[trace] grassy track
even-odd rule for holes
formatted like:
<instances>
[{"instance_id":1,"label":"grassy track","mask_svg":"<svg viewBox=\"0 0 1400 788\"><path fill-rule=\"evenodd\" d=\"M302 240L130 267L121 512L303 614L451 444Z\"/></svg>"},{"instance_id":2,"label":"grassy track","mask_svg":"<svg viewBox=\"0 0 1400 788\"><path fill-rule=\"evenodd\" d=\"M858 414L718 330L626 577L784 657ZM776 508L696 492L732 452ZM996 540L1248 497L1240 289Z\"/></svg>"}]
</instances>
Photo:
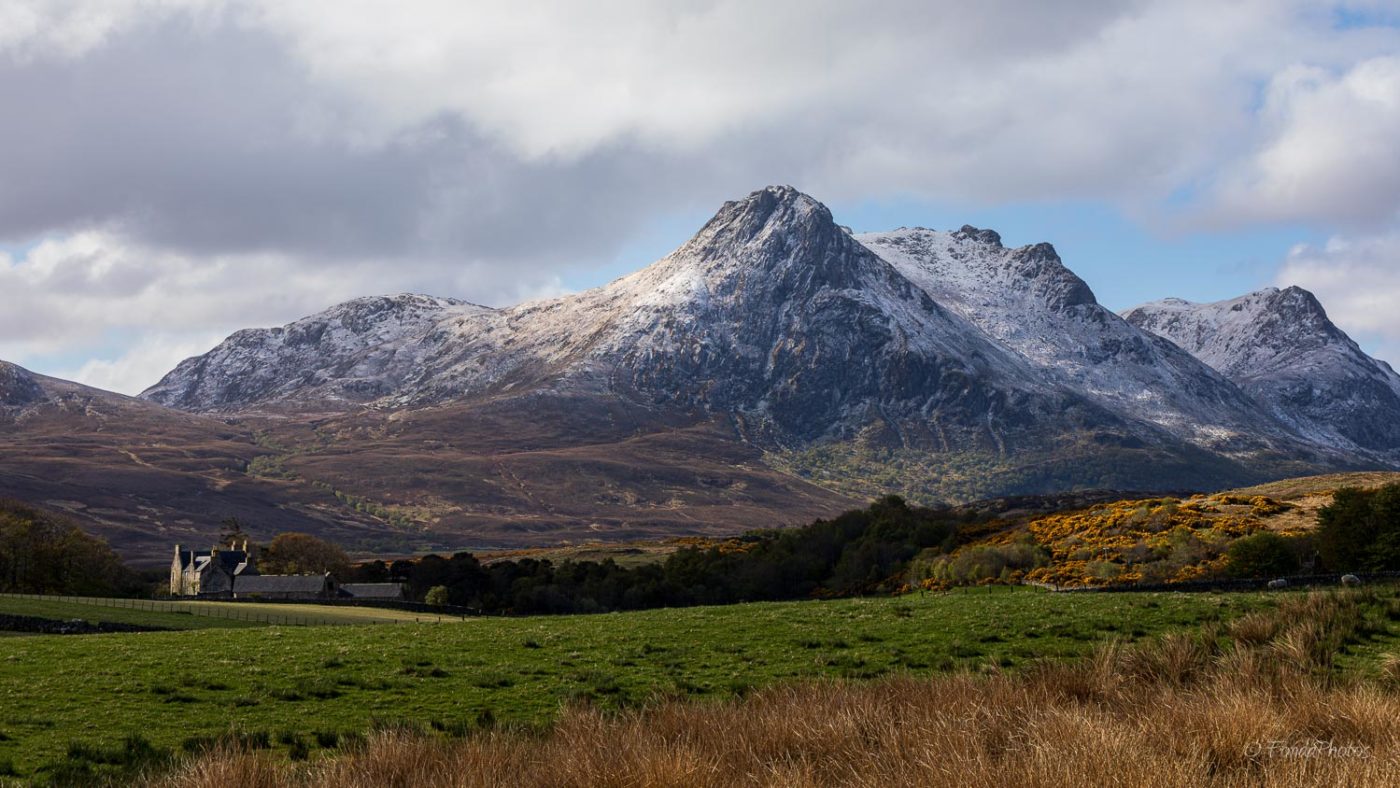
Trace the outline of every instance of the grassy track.
<instances>
[{"instance_id":1,"label":"grassy track","mask_svg":"<svg viewBox=\"0 0 1400 788\"><path fill-rule=\"evenodd\" d=\"M347 624L406 623L460 621L454 617L370 607L333 606L239 602L191 602L88 598L26 598L0 594L0 613L58 619L79 619L181 629L278 625L289 626L313 626Z\"/></svg>"},{"instance_id":2,"label":"grassy track","mask_svg":"<svg viewBox=\"0 0 1400 788\"><path fill-rule=\"evenodd\" d=\"M548 723L568 701L587 699L605 706L630 705L660 696L722 697L787 679L824 676L866 678L904 672L922 674L993 663L1009 668L1039 657L1074 657L1109 637L1135 639L1236 615L1269 603L1263 595L1110 594L1054 595L1034 589L999 590L821 602L770 603L590 616L474 619L457 626L276 627L160 633L6 638L0 649L0 765L9 760L20 775L62 760L71 744L111 745L136 732L163 748L230 731L265 732L275 744L281 732L363 732L377 719L461 729L485 719L526 724Z\"/></svg>"}]
</instances>

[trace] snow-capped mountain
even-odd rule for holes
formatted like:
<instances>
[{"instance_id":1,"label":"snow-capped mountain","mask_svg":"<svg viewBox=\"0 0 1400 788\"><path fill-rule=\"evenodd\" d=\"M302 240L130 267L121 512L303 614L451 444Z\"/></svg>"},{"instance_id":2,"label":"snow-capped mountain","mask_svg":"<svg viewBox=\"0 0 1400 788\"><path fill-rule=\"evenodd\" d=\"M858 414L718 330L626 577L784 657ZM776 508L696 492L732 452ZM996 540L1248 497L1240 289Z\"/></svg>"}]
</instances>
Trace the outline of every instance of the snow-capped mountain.
<instances>
[{"instance_id":1,"label":"snow-capped mountain","mask_svg":"<svg viewBox=\"0 0 1400 788\"><path fill-rule=\"evenodd\" d=\"M186 360L140 396L165 405L191 411L231 410L275 401L344 403L365 402L395 393L397 382L413 372L441 338L433 333L443 320L491 312L486 308L446 298L406 294L355 299L279 328L239 330L209 353Z\"/></svg>"},{"instance_id":2,"label":"snow-capped mountain","mask_svg":"<svg viewBox=\"0 0 1400 788\"><path fill-rule=\"evenodd\" d=\"M788 187L771 187L727 204L681 248L640 271L586 292L498 309L423 294L355 299L281 327L238 331L208 353L181 363L137 401L0 365L0 493L63 508L132 545L210 527L230 514L264 525L323 533L366 544L521 545L550 541L733 533L734 529L811 521L888 491L926 502L1093 488L1160 490L1219 488L1338 468L1400 465L1400 375L1360 351L1303 290L1266 291L1219 305L1165 301L1115 316L1047 243L1007 249L993 231L904 229L853 236L817 201Z\"/></svg>"},{"instance_id":3,"label":"snow-capped mountain","mask_svg":"<svg viewBox=\"0 0 1400 788\"><path fill-rule=\"evenodd\" d=\"M1124 313L1125 319L1137 326L1165 337L1230 378L1271 413L1311 441L1343 450L1395 461L1400 460L1400 376L1387 364L1368 355L1331 321L1312 293L1298 287L1270 288L1230 300L1201 304L1171 298L1139 306Z\"/></svg>"},{"instance_id":4,"label":"snow-capped mountain","mask_svg":"<svg viewBox=\"0 0 1400 788\"><path fill-rule=\"evenodd\" d=\"M956 445L996 447L1052 416L1078 426L1107 418L1076 393L1048 384L1043 375L947 309L836 225L826 207L789 187L766 189L724 206L688 243L650 267L592 291L501 310L417 297L357 300L279 329L240 331L209 354L183 363L142 396L192 410L230 410L312 397L415 406L512 391L621 395L642 404L732 413L750 436L765 436L782 444L840 437L877 420L897 429L936 430Z\"/></svg>"},{"instance_id":5,"label":"snow-capped mountain","mask_svg":"<svg viewBox=\"0 0 1400 788\"><path fill-rule=\"evenodd\" d=\"M601 440L621 440L664 424L724 424L729 437L798 474L842 466L893 479L972 475L965 486L990 494L1083 485L1133 487L1203 486L1351 464L1348 448L1305 431L1273 409L1262 407L1223 371L1105 309L1048 244L1006 249L995 232L968 227L951 233L912 228L853 237L819 202L788 187L771 187L726 204L697 234L673 253L636 273L583 293L501 309L421 296L359 299L280 328L241 331L204 356L185 361L143 396L185 410L231 414L316 412L346 414L340 435L399 434L427 421L410 415L434 409L465 435L489 423L530 424L542 446L567 444L583 423L551 426L530 421L530 413L609 413L583 429ZM890 467L889 451L915 452Z\"/></svg>"},{"instance_id":6,"label":"snow-capped mountain","mask_svg":"<svg viewBox=\"0 0 1400 788\"><path fill-rule=\"evenodd\" d=\"M1041 243L1008 250L996 232L965 226L954 233L912 228L855 236L938 302L951 310L1061 386L1074 390L1128 419L1153 423L1198 445L1222 447L1263 437L1281 437L1284 431L1219 374L1171 343L1133 326L1097 302L1089 286L1065 266L1051 244Z\"/></svg>"},{"instance_id":7,"label":"snow-capped mountain","mask_svg":"<svg viewBox=\"0 0 1400 788\"><path fill-rule=\"evenodd\" d=\"M456 320L460 341L450 342L406 385L405 398L439 400L487 382L525 382L561 390L618 394L649 405L689 408L734 414L753 435L767 435L784 444L845 436L875 420L897 429L926 427L932 413L944 431L956 432L969 445L993 445L1025 430L1032 414L1062 414L1069 423L1084 418L1085 403L1075 393L1048 386L1032 368L945 309L836 225L826 207L791 188L770 188L724 206L688 243L654 265L603 287L580 294L505 310L486 321Z\"/></svg>"}]
</instances>

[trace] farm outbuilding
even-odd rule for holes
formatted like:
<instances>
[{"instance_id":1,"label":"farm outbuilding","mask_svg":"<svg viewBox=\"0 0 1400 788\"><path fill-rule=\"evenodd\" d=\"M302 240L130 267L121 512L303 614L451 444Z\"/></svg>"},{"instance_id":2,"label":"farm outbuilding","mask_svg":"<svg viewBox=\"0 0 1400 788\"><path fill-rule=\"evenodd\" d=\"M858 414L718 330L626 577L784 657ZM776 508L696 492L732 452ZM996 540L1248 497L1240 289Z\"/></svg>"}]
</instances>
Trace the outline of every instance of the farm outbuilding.
<instances>
[{"instance_id":1,"label":"farm outbuilding","mask_svg":"<svg viewBox=\"0 0 1400 788\"><path fill-rule=\"evenodd\" d=\"M321 575L257 575L240 577L236 579L233 591L233 599L300 600L332 599L337 595L337 584L329 573Z\"/></svg>"},{"instance_id":2,"label":"farm outbuilding","mask_svg":"<svg viewBox=\"0 0 1400 788\"><path fill-rule=\"evenodd\" d=\"M406 596L403 584L397 583L346 583L339 586L341 595L357 599L393 601L405 600Z\"/></svg>"}]
</instances>

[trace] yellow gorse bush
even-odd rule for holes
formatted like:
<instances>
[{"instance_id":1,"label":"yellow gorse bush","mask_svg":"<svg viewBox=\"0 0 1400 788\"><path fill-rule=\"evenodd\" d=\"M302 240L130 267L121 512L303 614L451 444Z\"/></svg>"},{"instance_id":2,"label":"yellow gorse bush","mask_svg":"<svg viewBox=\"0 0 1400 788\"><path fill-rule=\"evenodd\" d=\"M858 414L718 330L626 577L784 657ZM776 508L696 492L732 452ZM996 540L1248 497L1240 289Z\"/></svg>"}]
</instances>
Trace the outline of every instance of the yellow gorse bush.
<instances>
[{"instance_id":1,"label":"yellow gorse bush","mask_svg":"<svg viewBox=\"0 0 1400 788\"><path fill-rule=\"evenodd\" d=\"M1215 495L1181 500L1173 498L1121 501L1039 517L1020 527L1005 529L963 547L956 553L983 545L1010 545L1025 541L1043 548L1051 557L1046 565L1008 573L1006 580L1068 585L1102 585L1148 581L1179 582L1222 576L1227 566L1226 550L1232 541L1269 527L1265 520L1292 507L1264 496ZM944 585L940 581L925 579L920 584L930 588Z\"/></svg>"}]
</instances>

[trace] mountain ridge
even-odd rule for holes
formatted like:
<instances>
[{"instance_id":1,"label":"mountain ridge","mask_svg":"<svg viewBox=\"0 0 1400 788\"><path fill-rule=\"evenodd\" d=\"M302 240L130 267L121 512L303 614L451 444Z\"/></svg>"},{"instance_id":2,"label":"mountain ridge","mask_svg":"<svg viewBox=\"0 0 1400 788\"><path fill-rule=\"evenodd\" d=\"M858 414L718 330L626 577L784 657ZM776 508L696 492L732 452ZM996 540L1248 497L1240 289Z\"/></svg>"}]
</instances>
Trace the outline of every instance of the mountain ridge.
<instances>
[{"instance_id":1,"label":"mountain ridge","mask_svg":"<svg viewBox=\"0 0 1400 788\"><path fill-rule=\"evenodd\" d=\"M581 293L497 308L416 293L355 299L279 327L238 331L208 353L184 361L144 393L139 421L185 424L195 444L224 429L217 468L198 467L192 489L207 490L192 518L167 510L129 518L122 527L162 533L213 527L221 489L245 483L270 497L312 531L344 516L357 539L379 528L386 539L418 549L725 533L817 518L894 491L925 503L1080 490L1221 489L1307 473L1399 465L1400 434L1376 433L1376 449L1310 426L1231 370L1222 371L1167 336L1106 309L1049 243L1006 248L997 232L966 225L952 232L913 228L853 235L819 202L791 187L771 187L726 203L686 242L650 266ZM96 467L124 478L123 450L144 458L140 434L72 449L88 462L84 485L32 493L44 500L120 500ZM41 429L16 422L8 426L16 447L110 428L69 409ZM34 398L33 376L0 366L0 409ZM1346 365L1323 365L1344 390L1356 369L1390 369L1356 350ZM1309 344L1263 333L1240 340L1295 355ZM1346 344L1317 321L1306 324L1332 358ZM0 455L0 491L9 483ZM1334 407L1318 419L1352 412Z\"/></svg>"},{"instance_id":2,"label":"mountain ridge","mask_svg":"<svg viewBox=\"0 0 1400 788\"><path fill-rule=\"evenodd\" d=\"M341 305L283 328L238 334L204 357L188 360L142 396L190 409L229 412L309 398L333 409L342 402L397 410L516 396L525 391L627 398L640 405L732 416L742 439L785 451L869 434L874 423L886 444L947 452L970 448L1004 456L1028 448L1050 449L1106 431L1117 441L1163 447L1192 445L1247 464L1262 456L1346 467L1349 446L1319 439L1277 408L1261 407L1236 381L1173 342L1106 309L1048 242L1007 249L996 232L966 225L951 233L918 228L852 235L819 202L789 186L769 187L725 204L691 239L652 265L589 291L500 309L439 302L414 313L416 322L383 343L363 334L327 354L334 363L307 370L298 357L249 355L225 371L216 362L244 346L296 334L303 324L345 326ZM281 384L244 395L252 366ZM179 397L179 393L212 389L234 392L224 399Z\"/></svg>"},{"instance_id":3,"label":"mountain ridge","mask_svg":"<svg viewBox=\"0 0 1400 788\"><path fill-rule=\"evenodd\" d=\"M1314 294L1296 286L1283 288L1271 287L1231 299L1209 303L1194 303L1180 299L1164 299L1124 311L1124 319L1174 342L1233 380L1259 403L1312 440L1344 451L1359 452L1391 464L1400 461L1400 378L1388 364L1364 353L1358 344L1333 323Z\"/></svg>"},{"instance_id":4,"label":"mountain ridge","mask_svg":"<svg viewBox=\"0 0 1400 788\"><path fill-rule=\"evenodd\" d=\"M953 310L1059 384L1086 392L1105 407L1131 419L1157 425L1199 445L1220 447L1246 436L1284 438L1280 426L1254 412L1254 406L1228 380L1174 345L1133 326L1099 304L1087 284L1066 267L1050 244L1038 243L1007 250L995 233L968 226L950 233L910 227L886 233L866 233L856 237L895 266L936 300Z\"/></svg>"}]
</instances>

